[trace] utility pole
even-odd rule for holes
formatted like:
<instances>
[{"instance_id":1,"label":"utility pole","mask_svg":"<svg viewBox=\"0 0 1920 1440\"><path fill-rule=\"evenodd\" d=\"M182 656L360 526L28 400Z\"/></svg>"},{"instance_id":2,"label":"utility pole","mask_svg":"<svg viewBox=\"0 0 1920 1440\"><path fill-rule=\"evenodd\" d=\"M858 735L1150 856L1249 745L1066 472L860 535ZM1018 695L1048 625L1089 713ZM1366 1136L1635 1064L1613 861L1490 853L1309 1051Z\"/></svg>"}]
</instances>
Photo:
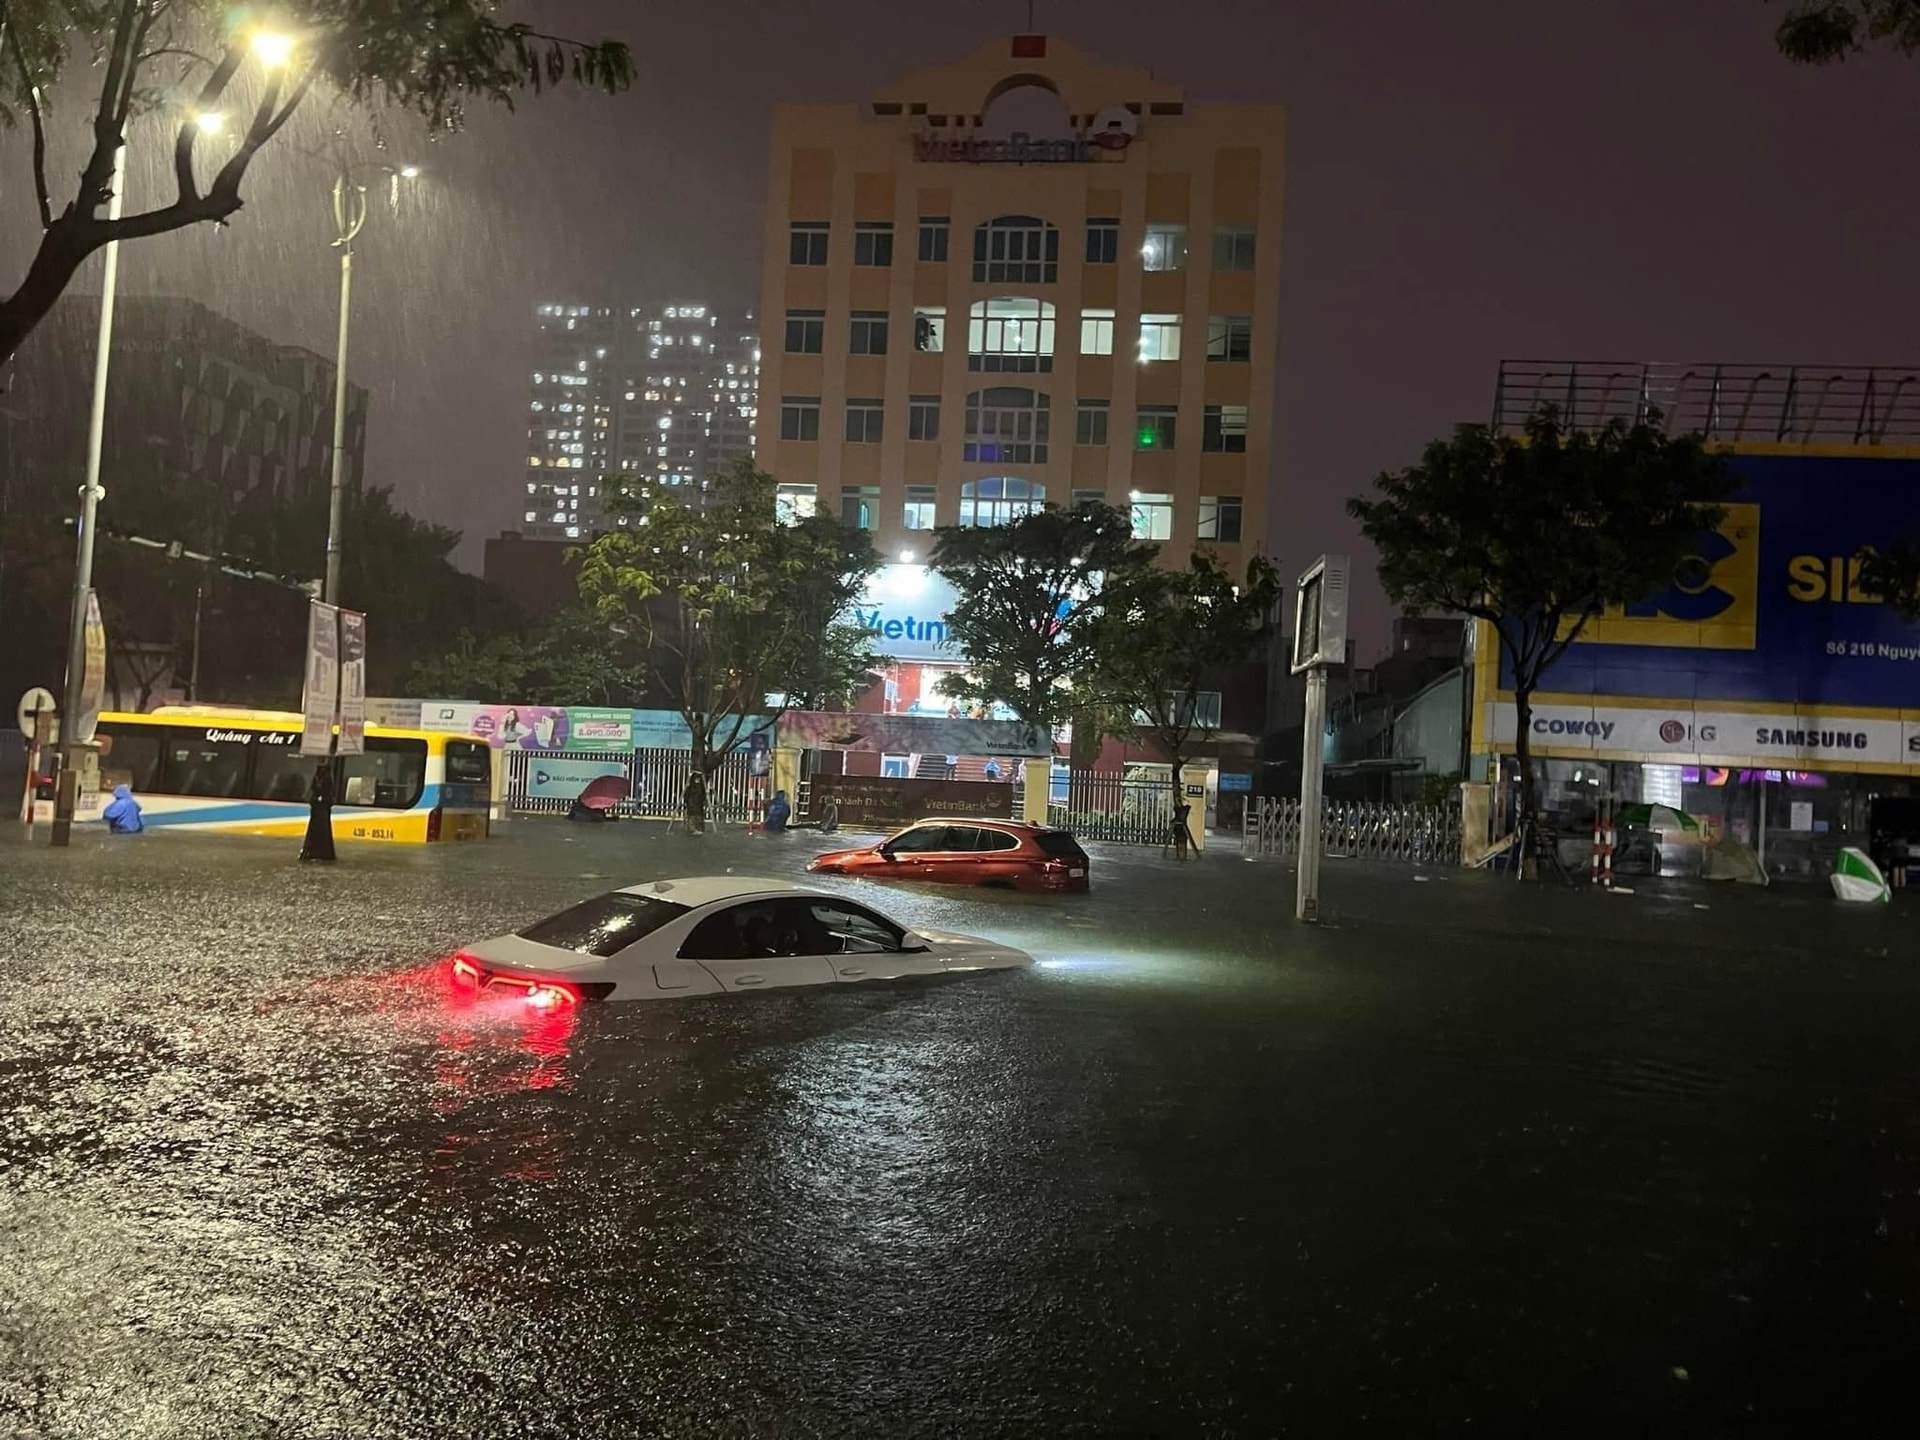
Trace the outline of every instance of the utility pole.
<instances>
[{"instance_id":1,"label":"utility pole","mask_svg":"<svg viewBox=\"0 0 1920 1440\"><path fill-rule=\"evenodd\" d=\"M336 178L332 194L337 236L333 243L340 251L340 279L328 529L323 600L332 606L339 603L345 480L346 411L348 395L347 367L353 254L353 243L367 219L366 187L355 183L344 167Z\"/></svg>"}]
</instances>

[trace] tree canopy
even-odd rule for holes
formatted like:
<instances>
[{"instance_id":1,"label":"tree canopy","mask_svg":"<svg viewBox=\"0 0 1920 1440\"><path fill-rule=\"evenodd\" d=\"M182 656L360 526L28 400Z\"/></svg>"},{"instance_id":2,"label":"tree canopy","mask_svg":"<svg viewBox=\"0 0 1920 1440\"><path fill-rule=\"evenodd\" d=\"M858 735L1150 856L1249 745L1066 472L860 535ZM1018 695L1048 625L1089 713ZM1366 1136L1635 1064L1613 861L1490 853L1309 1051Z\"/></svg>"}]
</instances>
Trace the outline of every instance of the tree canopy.
<instances>
[{"instance_id":1,"label":"tree canopy","mask_svg":"<svg viewBox=\"0 0 1920 1440\"><path fill-rule=\"evenodd\" d=\"M942 681L942 692L976 703L995 702L1006 705L1035 729L1050 732L1066 720L1075 707L1074 683L1092 676L1102 591L1151 562L1151 550L1132 541L1130 517L1113 507L1097 505L1067 510L1048 506L1004 525L940 528L931 558L932 568L952 584L958 596L948 619L948 637L966 659L967 671Z\"/></svg>"},{"instance_id":2,"label":"tree canopy","mask_svg":"<svg viewBox=\"0 0 1920 1440\"><path fill-rule=\"evenodd\" d=\"M1465 424L1450 438L1429 443L1419 464L1377 477L1374 498L1354 498L1347 506L1379 553L1379 576L1390 599L1409 610L1465 613L1491 623L1511 666L1519 722L1516 743L1522 780L1522 815L1532 816L1534 790L1530 751L1530 700L1542 677L1602 610L1639 601L1668 585L1702 533L1720 525L1733 483L1720 458L1706 451L1697 437L1669 438L1654 417L1631 427L1619 419L1594 431L1567 429L1550 407L1535 414L1519 437Z\"/></svg>"},{"instance_id":3,"label":"tree canopy","mask_svg":"<svg viewBox=\"0 0 1920 1440\"><path fill-rule=\"evenodd\" d=\"M378 106L413 114L434 130L455 128L474 99L512 106L518 97L567 83L616 93L632 82L633 64L623 43L576 41L499 18L495 0L285 0L269 9L235 6L223 0L0 0L0 120L16 131L24 118L42 235L25 277L0 304L0 362L9 357L46 314L88 256L111 241L140 239L202 223L224 223L242 207L241 187L249 165L317 88L356 106ZM169 203L117 218L108 218L116 151L127 142L130 122L146 115L170 133L174 194ZM81 130L87 159L70 188L57 184L47 156L62 117L54 102L67 72L88 66L99 76L91 115L72 121ZM204 120L238 101L244 102L216 165Z\"/></svg>"},{"instance_id":4,"label":"tree canopy","mask_svg":"<svg viewBox=\"0 0 1920 1440\"><path fill-rule=\"evenodd\" d=\"M649 482L628 486L615 476L606 481L605 507L616 526L582 549L579 578L582 595L604 622L646 644L655 688L682 716L691 732L695 764L709 774L769 708L770 695L845 695L872 668L862 635L845 617L879 561L865 532L849 530L823 514L784 524L776 509L776 481L744 461L695 496Z\"/></svg>"},{"instance_id":5,"label":"tree canopy","mask_svg":"<svg viewBox=\"0 0 1920 1440\"><path fill-rule=\"evenodd\" d=\"M1860 556L1859 587L1862 593L1879 597L1909 623L1920 623L1920 531L1914 531L1874 550L1863 550Z\"/></svg>"},{"instance_id":6,"label":"tree canopy","mask_svg":"<svg viewBox=\"0 0 1920 1440\"><path fill-rule=\"evenodd\" d=\"M1812 64L1836 64L1873 45L1889 45L1904 56L1920 52L1920 0L1811 0L1793 5L1776 28L1776 43L1781 52L1795 61Z\"/></svg>"},{"instance_id":7,"label":"tree canopy","mask_svg":"<svg viewBox=\"0 0 1920 1440\"><path fill-rule=\"evenodd\" d=\"M1279 585L1276 571L1262 556L1249 560L1243 581L1237 583L1212 555L1197 553L1184 571L1150 566L1128 569L1106 587L1093 635L1094 686L1120 730L1144 738L1169 760L1171 782L1177 787L1182 766L1218 730L1219 718L1200 709L1199 696L1224 670L1254 660L1271 626Z\"/></svg>"}]
</instances>

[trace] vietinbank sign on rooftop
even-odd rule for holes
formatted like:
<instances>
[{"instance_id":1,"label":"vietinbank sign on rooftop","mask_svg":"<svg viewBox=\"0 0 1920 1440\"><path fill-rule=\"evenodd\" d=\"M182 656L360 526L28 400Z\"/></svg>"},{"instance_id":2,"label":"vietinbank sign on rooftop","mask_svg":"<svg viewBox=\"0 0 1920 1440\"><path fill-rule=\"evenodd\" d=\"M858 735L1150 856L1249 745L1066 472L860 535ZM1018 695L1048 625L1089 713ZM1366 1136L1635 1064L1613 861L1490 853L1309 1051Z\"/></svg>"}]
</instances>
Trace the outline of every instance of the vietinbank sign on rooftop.
<instances>
[{"instance_id":1,"label":"vietinbank sign on rooftop","mask_svg":"<svg viewBox=\"0 0 1920 1440\"><path fill-rule=\"evenodd\" d=\"M987 138L974 135L950 136L916 133L913 138L914 161L921 163L1027 164L1085 164L1120 159L1137 134L1137 118L1122 105L1101 112L1084 132L1065 136L1036 136L1019 130L1004 138Z\"/></svg>"},{"instance_id":2,"label":"vietinbank sign on rooftop","mask_svg":"<svg viewBox=\"0 0 1920 1440\"><path fill-rule=\"evenodd\" d=\"M884 564L870 580L866 591L854 606L852 621L870 634L874 653L897 660L960 662L961 657L949 640L948 617L957 597L951 585L924 565L910 563Z\"/></svg>"}]
</instances>

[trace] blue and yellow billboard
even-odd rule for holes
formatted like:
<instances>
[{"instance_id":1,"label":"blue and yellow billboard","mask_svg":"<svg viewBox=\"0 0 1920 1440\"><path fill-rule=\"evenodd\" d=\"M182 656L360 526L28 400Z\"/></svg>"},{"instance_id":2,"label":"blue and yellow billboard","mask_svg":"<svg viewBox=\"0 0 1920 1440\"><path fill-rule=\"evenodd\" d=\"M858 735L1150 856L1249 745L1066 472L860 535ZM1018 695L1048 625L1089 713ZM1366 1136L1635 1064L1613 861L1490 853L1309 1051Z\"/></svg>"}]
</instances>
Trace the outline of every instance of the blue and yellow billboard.
<instances>
[{"instance_id":1,"label":"blue and yellow billboard","mask_svg":"<svg viewBox=\"0 0 1920 1440\"><path fill-rule=\"evenodd\" d=\"M1622 758L1723 759L1732 763L1845 762L1849 768L1904 769L1920 764L1920 630L1859 589L1859 550L1920 528L1920 457L1854 449L1847 453L1732 454L1727 462L1742 482L1717 532L1705 536L1667 590L1643 604L1597 617L1545 677L1536 704L1534 745L1539 752ZM1483 690L1476 711L1476 750L1512 748L1511 672L1502 656L1498 696Z\"/></svg>"}]
</instances>

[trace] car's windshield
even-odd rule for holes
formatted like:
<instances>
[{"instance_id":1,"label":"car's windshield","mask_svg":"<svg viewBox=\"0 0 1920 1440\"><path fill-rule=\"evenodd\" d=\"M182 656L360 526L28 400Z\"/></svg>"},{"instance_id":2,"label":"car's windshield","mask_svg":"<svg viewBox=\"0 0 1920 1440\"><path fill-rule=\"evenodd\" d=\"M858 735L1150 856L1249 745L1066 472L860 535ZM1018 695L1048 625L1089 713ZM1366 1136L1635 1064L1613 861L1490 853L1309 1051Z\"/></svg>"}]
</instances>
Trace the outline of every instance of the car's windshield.
<instances>
[{"instance_id":1,"label":"car's windshield","mask_svg":"<svg viewBox=\"0 0 1920 1440\"><path fill-rule=\"evenodd\" d=\"M540 944L601 957L609 956L689 911L687 906L649 896L614 891L576 905L518 932L520 937Z\"/></svg>"}]
</instances>

